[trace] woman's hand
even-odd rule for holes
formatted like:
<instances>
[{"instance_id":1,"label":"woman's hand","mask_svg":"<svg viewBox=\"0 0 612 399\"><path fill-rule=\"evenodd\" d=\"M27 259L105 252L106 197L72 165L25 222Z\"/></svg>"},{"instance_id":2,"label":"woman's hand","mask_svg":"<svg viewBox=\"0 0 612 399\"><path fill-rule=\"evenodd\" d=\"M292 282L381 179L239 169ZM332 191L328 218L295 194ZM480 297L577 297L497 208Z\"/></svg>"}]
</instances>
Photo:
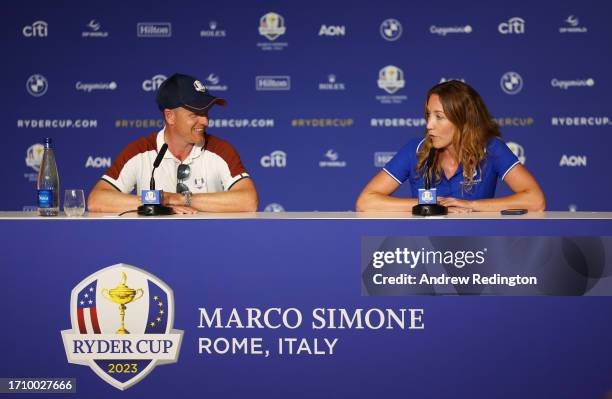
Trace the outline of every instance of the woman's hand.
<instances>
[{"instance_id":1,"label":"woman's hand","mask_svg":"<svg viewBox=\"0 0 612 399\"><path fill-rule=\"evenodd\" d=\"M473 211L473 202L465 200L449 197L438 197L438 203L442 205L447 207L449 213L469 213Z\"/></svg>"}]
</instances>

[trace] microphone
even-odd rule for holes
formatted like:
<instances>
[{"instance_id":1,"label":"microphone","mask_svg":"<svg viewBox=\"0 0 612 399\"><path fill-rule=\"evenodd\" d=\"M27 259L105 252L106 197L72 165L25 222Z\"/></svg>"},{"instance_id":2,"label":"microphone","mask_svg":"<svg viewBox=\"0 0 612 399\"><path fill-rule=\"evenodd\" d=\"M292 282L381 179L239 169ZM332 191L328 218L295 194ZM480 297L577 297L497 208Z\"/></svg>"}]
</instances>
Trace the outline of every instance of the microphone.
<instances>
[{"instance_id":1,"label":"microphone","mask_svg":"<svg viewBox=\"0 0 612 399\"><path fill-rule=\"evenodd\" d=\"M162 205L161 204L162 190L155 190L155 184L154 173L156 168L160 165L164 155L167 150L168 146L165 142L160 149L158 154L153 163L153 168L151 173L150 186L150 190L142 190L141 197L142 205L138 207L138 215L148 216L167 215L172 214L172 208Z\"/></svg>"},{"instance_id":2,"label":"microphone","mask_svg":"<svg viewBox=\"0 0 612 399\"><path fill-rule=\"evenodd\" d=\"M446 215L448 212L448 208L437 203L437 199L436 188L431 188L434 162L437 153L437 149L432 146L427 157L424 181L424 189L418 189L418 204L412 208L412 214L420 216L429 216Z\"/></svg>"},{"instance_id":3,"label":"microphone","mask_svg":"<svg viewBox=\"0 0 612 399\"><path fill-rule=\"evenodd\" d=\"M155 190L155 186L154 173L155 169L160 165L164 155L167 150L168 146L165 142L161 148L153 164L153 169L151 174L150 185L150 190Z\"/></svg>"}]
</instances>

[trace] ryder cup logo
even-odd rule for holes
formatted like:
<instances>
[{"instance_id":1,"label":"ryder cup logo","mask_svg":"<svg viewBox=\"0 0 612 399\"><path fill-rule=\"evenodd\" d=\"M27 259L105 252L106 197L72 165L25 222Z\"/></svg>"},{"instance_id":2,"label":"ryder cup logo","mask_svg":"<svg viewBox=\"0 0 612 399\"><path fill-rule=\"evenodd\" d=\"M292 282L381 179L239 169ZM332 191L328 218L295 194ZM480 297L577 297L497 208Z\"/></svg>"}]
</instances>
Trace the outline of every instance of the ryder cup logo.
<instances>
[{"instance_id":1,"label":"ryder cup logo","mask_svg":"<svg viewBox=\"0 0 612 399\"><path fill-rule=\"evenodd\" d=\"M26 157L25 161L27 166L33 169L34 171L39 172L42 161L44 151L44 147L41 143L36 143L28 148L26 152Z\"/></svg>"},{"instance_id":2,"label":"ryder cup logo","mask_svg":"<svg viewBox=\"0 0 612 399\"><path fill-rule=\"evenodd\" d=\"M267 38L268 40L273 41L282 35L285 34L286 30L284 19L281 15L273 12L269 12L260 18L259 30L259 34Z\"/></svg>"},{"instance_id":3,"label":"ryder cup logo","mask_svg":"<svg viewBox=\"0 0 612 399\"><path fill-rule=\"evenodd\" d=\"M396 41L401 37L403 29L401 24L398 20L390 18L383 21L380 27L380 33L383 38L388 41Z\"/></svg>"},{"instance_id":4,"label":"ryder cup logo","mask_svg":"<svg viewBox=\"0 0 612 399\"><path fill-rule=\"evenodd\" d=\"M506 94L513 95L518 94L522 90L523 84L523 79L518 73L514 72L506 72L502 77L500 81L501 88Z\"/></svg>"},{"instance_id":5,"label":"ryder cup logo","mask_svg":"<svg viewBox=\"0 0 612 399\"><path fill-rule=\"evenodd\" d=\"M384 90L390 94L394 94L396 92L400 89L404 88L405 84L403 71L397 67L390 65L383 68L379 71L378 87Z\"/></svg>"},{"instance_id":6,"label":"ryder cup logo","mask_svg":"<svg viewBox=\"0 0 612 399\"><path fill-rule=\"evenodd\" d=\"M34 74L28 78L26 85L27 90L29 94L35 97L41 97L47 92L48 88L48 81L43 75L39 74Z\"/></svg>"},{"instance_id":7,"label":"ryder cup logo","mask_svg":"<svg viewBox=\"0 0 612 399\"><path fill-rule=\"evenodd\" d=\"M104 381L121 390L129 388L144 378L158 365L175 363L178 358L183 332L172 328L174 319L174 303L173 292L163 281L143 270L127 264L118 264L100 270L81 281L71 292L70 309L72 330L62 330L61 334L69 363L89 366Z\"/></svg>"}]
</instances>

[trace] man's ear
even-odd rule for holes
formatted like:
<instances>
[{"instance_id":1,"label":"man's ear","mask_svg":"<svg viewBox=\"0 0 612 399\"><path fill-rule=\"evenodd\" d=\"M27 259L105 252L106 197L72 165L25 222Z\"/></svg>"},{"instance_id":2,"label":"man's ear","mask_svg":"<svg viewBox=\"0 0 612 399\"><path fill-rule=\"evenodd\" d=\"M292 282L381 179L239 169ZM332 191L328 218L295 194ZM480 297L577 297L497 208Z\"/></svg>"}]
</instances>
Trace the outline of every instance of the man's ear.
<instances>
[{"instance_id":1,"label":"man's ear","mask_svg":"<svg viewBox=\"0 0 612 399\"><path fill-rule=\"evenodd\" d=\"M175 115L174 110L170 109L164 109L163 114L164 114L164 118L166 122L166 124L171 125L173 125L175 122Z\"/></svg>"}]
</instances>

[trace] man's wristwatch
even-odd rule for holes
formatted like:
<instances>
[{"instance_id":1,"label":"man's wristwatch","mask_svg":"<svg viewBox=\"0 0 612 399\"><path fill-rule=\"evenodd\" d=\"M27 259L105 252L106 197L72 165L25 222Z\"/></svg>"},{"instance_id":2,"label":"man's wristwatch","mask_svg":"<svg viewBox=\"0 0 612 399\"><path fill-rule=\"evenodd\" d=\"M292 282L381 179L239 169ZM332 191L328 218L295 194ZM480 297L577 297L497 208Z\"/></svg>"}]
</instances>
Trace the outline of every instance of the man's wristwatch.
<instances>
[{"instance_id":1,"label":"man's wristwatch","mask_svg":"<svg viewBox=\"0 0 612 399\"><path fill-rule=\"evenodd\" d=\"M186 206L190 207L192 204L192 193L189 191L185 191L181 193L184 195L185 205Z\"/></svg>"}]
</instances>

